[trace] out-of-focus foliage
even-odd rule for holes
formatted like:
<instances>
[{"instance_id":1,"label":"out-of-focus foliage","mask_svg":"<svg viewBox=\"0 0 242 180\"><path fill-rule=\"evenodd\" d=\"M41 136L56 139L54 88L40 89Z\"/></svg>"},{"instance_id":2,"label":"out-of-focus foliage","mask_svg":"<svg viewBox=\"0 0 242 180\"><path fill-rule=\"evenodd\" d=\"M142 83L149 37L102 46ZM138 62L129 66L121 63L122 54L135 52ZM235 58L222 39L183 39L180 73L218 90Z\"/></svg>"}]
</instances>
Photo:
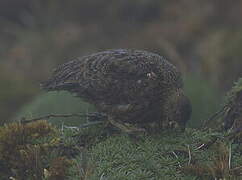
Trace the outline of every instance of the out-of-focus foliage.
<instances>
[{"instance_id":1,"label":"out-of-focus foliage","mask_svg":"<svg viewBox=\"0 0 242 180\"><path fill-rule=\"evenodd\" d=\"M185 92L186 94L189 98L192 104L192 115L190 120L188 124L189 127L198 128L203 124L203 122L207 120L220 106L221 100L220 101L219 90L215 87L217 86L213 86L211 82L206 80L198 75L194 74L190 74L185 77Z\"/></svg>"},{"instance_id":2,"label":"out-of-focus foliage","mask_svg":"<svg viewBox=\"0 0 242 180\"><path fill-rule=\"evenodd\" d=\"M36 91L36 87L27 83L30 83L25 81L10 77L9 79L7 76L9 74L1 72L0 81L1 85L0 90L0 114L1 119L0 121L0 125L7 121L9 117L9 113L17 111L19 109L23 102L30 101L30 96L32 96ZM28 85L28 88L24 87Z\"/></svg>"},{"instance_id":3,"label":"out-of-focus foliage","mask_svg":"<svg viewBox=\"0 0 242 180\"><path fill-rule=\"evenodd\" d=\"M184 73L198 72L204 77L206 81L210 81L222 91L231 86L233 81L242 75L242 56L241 52L242 44L242 1L236 1L232 3L225 0L208 1L190 0L173 1L165 0L138 0L130 1L126 0L108 1L90 0L86 1L64 0L24 0L20 2L16 0L2 0L0 4L0 66L5 72L0 71L0 76L14 81L13 83L21 82L24 91L13 90L11 95L6 95L5 100L1 102L0 109L5 109L7 115L1 119L8 119L16 112L11 102L19 101L18 107L39 92L37 89L39 82L47 78L50 74L52 68L61 63L79 56L106 49L119 48L132 48L149 50L168 57ZM9 88L3 85L5 81L0 79L1 91L7 92ZM34 86L34 92L26 92ZM25 94L25 101L20 97Z\"/></svg>"}]
</instances>

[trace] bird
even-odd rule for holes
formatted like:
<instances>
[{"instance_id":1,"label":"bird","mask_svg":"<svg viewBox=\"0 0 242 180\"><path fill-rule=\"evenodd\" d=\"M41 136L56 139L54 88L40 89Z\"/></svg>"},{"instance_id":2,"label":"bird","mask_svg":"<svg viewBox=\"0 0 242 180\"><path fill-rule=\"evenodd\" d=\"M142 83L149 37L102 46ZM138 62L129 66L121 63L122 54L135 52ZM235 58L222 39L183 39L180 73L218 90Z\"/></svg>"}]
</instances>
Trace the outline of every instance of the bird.
<instances>
[{"instance_id":1,"label":"bird","mask_svg":"<svg viewBox=\"0 0 242 180\"><path fill-rule=\"evenodd\" d=\"M185 94L183 88L183 82L181 72L171 63L165 58L155 53L142 50L128 49L112 49L80 57L58 66L53 72L52 76L47 80L41 83L41 87L48 91L67 91L87 102L94 105L98 111L107 115L108 122L114 126L126 132L161 131L167 128L172 128L184 130L187 122L190 118L192 109L190 100Z\"/></svg>"}]
</instances>

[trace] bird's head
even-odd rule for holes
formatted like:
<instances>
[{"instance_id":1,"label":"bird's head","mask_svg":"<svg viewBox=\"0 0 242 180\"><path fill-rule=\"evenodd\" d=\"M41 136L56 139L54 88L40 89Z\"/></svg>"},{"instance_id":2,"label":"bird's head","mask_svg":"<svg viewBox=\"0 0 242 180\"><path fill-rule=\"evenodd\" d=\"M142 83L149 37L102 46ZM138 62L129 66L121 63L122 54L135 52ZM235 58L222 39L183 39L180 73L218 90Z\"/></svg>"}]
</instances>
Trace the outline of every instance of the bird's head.
<instances>
[{"instance_id":1,"label":"bird's head","mask_svg":"<svg viewBox=\"0 0 242 180\"><path fill-rule=\"evenodd\" d=\"M168 126L172 128L178 129L184 132L187 121L191 118L192 108L191 103L188 97L186 96L185 95L182 89L178 89L178 90L174 92L168 100L168 107L167 111L169 112L168 119Z\"/></svg>"}]
</instances>

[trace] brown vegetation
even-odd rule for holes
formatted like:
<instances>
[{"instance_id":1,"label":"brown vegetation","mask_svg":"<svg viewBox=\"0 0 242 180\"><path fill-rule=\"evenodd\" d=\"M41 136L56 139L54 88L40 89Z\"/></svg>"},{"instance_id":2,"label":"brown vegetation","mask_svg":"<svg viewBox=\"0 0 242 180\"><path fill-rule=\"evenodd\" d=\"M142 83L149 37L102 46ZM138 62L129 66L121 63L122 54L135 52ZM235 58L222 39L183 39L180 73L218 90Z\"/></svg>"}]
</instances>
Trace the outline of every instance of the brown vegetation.
<instances>
[{"instance_id":1,"label":"brown vegetation","mask_svg":"<svg viewBox=\"0 0 242 180\"><path fill-rule=\"evenodd\" d=\"M66 176L66 169L71 162L62 156L58 157L58 153L51 157L50 156L51 153L55 152L55 147L59 145L60 141L57 135L57 130L47 122L42 120L25 124L19 123L13 123L0 127L0 175L2 178L9 179L11 176L20 180L24 180L30 178L34 180L41 180L45 175L44 171L49 171L49 179L55 179L57 178L62 179Z\"/></svg>"}]
</instances>

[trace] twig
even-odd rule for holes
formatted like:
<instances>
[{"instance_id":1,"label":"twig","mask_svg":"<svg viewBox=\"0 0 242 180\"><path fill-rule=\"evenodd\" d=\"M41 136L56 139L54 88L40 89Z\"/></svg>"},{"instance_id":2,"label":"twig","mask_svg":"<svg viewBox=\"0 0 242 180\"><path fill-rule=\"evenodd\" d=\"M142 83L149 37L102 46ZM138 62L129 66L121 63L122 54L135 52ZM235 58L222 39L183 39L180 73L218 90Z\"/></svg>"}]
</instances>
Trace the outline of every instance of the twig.
<instances>
[{"instance_id":1,"label":"twig","mask_svg":"<svg viewBox=\"0 0 242 180\"><path fill-rule=\"evenodd\" d=\"M85 114L83 113L74 113L72 114L51 114L43 116L37 117L38 118L29 119L25 120L27 119L23 118L19 121L22 123L29 123L35 121L46 119L55 118L62 118L60 117L64 118L63 117L67 118L74 117L94 117L98 115L94 113Z\"/></svg>"},{"instance_id":2,"label":"twig","mask_svg":"<svg viewBox=\"0 0 242 180\"><path fill-rule=\"evenodd\" d=\"M239 132L240 134L242 130L242 126L239 127L233 130L233 127L230 128L230 132L229 133L226 137L228 137L229 140L233 140L235 138L239 135Z\"/></svg>"},{"instance_id":3,"label":"twig","mask_svg":"<svg viewBox=\"0 0 242 180\"><path fill-rule=\"evenodd\" d=\"M192 159L191 154L191 153L189 145L187 145L188 149L188 153L189 157L188 165L190 165L191 161L191 157Z\"/></svg>"},{"instance_id":4,"label":"twig","mask_svg":"<svg viewBox=\"0 0 242 180\"><path fill-rule=\"evenodd\" d=\"M83 124L79 126L65 126L64 124L63 128L71 129L75 129L78 130L82 128L85 128L90 126L104 123L104 121L93 121L95 122L90 122Z\"/></svg>"},{"instance_id":5,"label":"twig","mask_svg":"<svg viewBox=\"0 0 242 180\"><path fill-rule=\"evenodd\" d=\"M62 122L61 131L62 136L64 133L64 122Z\"/></svg>"},{"instance_id":6,"label":"twig","mask_svg":"<svg viewBox=\"0 0 242 180\"><path fill-rule=\"evenodd\" d=\"M177 155L173 150L172 153L176 158L177 160L178 158L178 156ZM178 160L178 165L181 169L182 166L181 166L179 161Z\"/></svg>"},{"instance_id":7,"label":"twig","mask_svg":"<svg viewBox=\"0 0 242 180\"><path fill-rule=\"evenodd\" d=\"M27 120L23 118L21 120L22 123L27 123L40 120L53 118L56 117L58 118L63 117L67 117L65 118L72 117L85 117L88 115L82 114L50 114L48 115L42 116L35 118L31 119L27 119Z\"/></svg>"},{"instance_id":8,"label":"twig","mask_svg":"<svg viewBox=\"0 0 242 180\"><path fill-rule=\"evenodd\" d=\"M105 179L104 176L106 174L102 173L100 179L101 180Z\"/></svg>"},{"instance_id":9,"label":"twig","mask_svg":"<svg viewBox=\"0 0 242 180\"><path fill-rule=\"evenodd\" d=\"M199 150L204 146L206 145L204 143L202 144L198 147L194 150Z\"/></svg>"},{"instance_id":10,"label":"twig","mask_svg":"<svg viewBox=\"0 0 242 180\"><path fill-rule=\"evenodd\" d=\"M79 128L75 126L65 126L64 124L63 128L70 129L74 129L79 130Z\"/></svg>"},{"instance_id":11,"label":"twig","mask_svg":"<svg viewBox=\"0 0 242 180\"><path fill-rule=\"evenodd\" d=\"M201 144L200 146L195 149L196 150L200 150L207 149L217 141L218 139L219 138L215 137L214 138L205 144L206 143Z\"/></svg>"},{"instance_id":12,"label":"twig","mask_svg":"<svg viewBox=\"0 0 242 180\"><path fill-rule=\"evenodd\" d=\"M115 121L111 118L109 118L108 121L114 126L125 132L129 134L129 133L131 134L137 132L137 133L142 132L144 133L145 131L146 133L145 129L141 128L138 128L134 126L132 126L129 124L127 125L122 123L120 123L117 121ZM130 125L131 126L127 126L129 125Z\"/></svg>"},{"instance_id":13,"label":"twig","mask_svg":"<svg viewBox=\"0 0 242 180\"><path fill-rule=\"evenodd\" d=\"M202 126L204 129L208 123L212 120L219 116L220 115L221 117L222 113L223 111L224 113L224 111L227 106L224 106L224 107L215 113L209 118L205 121L204 122Z\"/></svg>"},{"instance_id":14,"label":"twig","mask_svg":"<svg viewBox=\"0 0 242 180\"><path fill-rule=\"evenodd\" d=\"M229 169L231 169L231 164L232 152L231 153L232 149L231 144L230 142L229 149Z\"/></svg>"},{"instance_id":15,"label":"twig","mask_svg":"<svg viewBox=\"0 0 242 180\"><path fill-rule=\"evenodd\" d=\"M100 124L104 123L104 121L93 121L95 122L91 122L83 124L78 127L80 129L81 128L85 128L89 126Z\"/></svg>"},{"instance_id":16,"label":"twig","mask_svg":"<svg viewBox=\"0 0 242 180\"><path fill-rule=\"evenodd\" d=\"M239 167L236 167L230 170L234 171L240 169L242 169L242 166L237 166Z\"/></svg>"}]
</instances>

